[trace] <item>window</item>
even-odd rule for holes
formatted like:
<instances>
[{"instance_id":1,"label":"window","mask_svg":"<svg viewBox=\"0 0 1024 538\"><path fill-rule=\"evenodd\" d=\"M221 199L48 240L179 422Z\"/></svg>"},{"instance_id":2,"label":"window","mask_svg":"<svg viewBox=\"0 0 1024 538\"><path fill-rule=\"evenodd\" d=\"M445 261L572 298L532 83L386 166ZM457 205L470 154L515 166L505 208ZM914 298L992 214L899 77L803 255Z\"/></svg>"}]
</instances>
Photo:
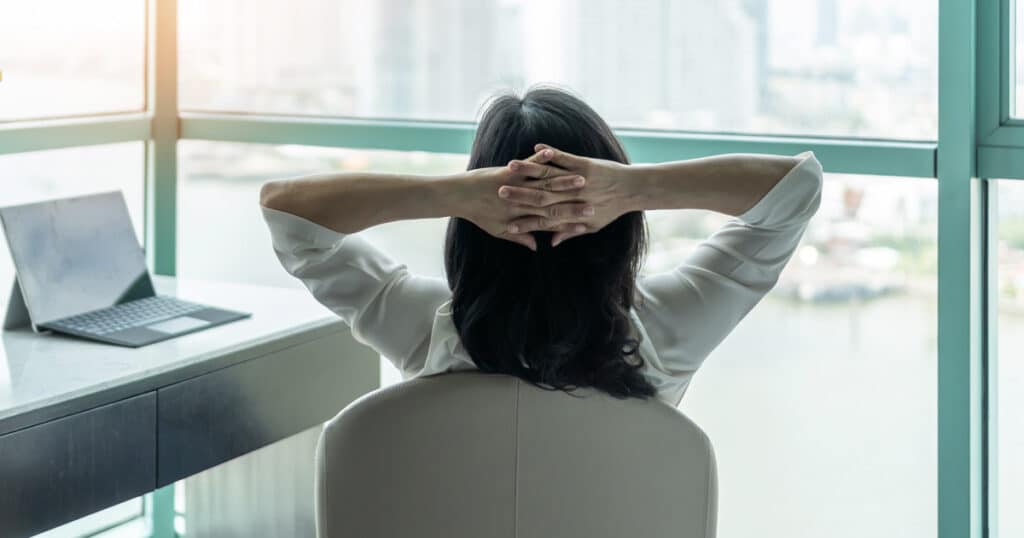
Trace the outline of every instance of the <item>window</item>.
<instances>
[{"instance_id":1,"label":"window","mask_svg":"<svg viewBox=\"0 0 1024 538\"><path fill-rule=\"evenodd\" d=\"M681 407L709 432L718 451L721 482L720 527L723 538L774 534L799 537L878 535L931 536L935 528L936 272L936 184L931 180L831 175L826 180L822 206L779 284L706 362ZM266 179L328 169L446 173L465 168L465 156L202 142L183 142L181 214L218 214L214 228L207 219L180 219L180 275L245 279L276 285L299 285L278 266L256 203L259 186ZM442 246L445 218L384 224L364 232L373 242L415 272L443 277ZM669 269L728 217L701 211L650 211L651 248L645 272ZM398 374L386 364L383 383L397 382ZM765 339L777 342L771 355L762 352Z\"/></svg>"},{"instance_id":2,"label":"window","mask_svg":"<svg viewBox=\"0 0 1024 538\"><path fill-rule=\"evenodd\" d=\"M147 110L145 72L179 69L180 136L279 142L280 132L253 115L299 116L287 124L294 143L336 144L327 117L471 122L494 91L546 81L572 88L618 128L690 131L700 151L778 151L776 135L831 137L807 143L828 148L831 166L865 173L922 175L966 169L962 141L892 145L886 140L938 140L938 48L979 51L983 56L943 55L942 70L980 81L975 103L943 99L944 134L978 131L977 162L986 177L1015 177L1024 111L1024 10L1013 0L942 2L943 32L938 36L939 1L809 0L298 0L176 0L181 18L158 23L178 33L179 54L146 66L146 18L162 0L0 2L0 153L15 146L46 151L0 155L0 205L113 188L124 189L137 232L142 228L146 128L103 115ZM961 444L977 424L964 407L981 403L958 372L969 338L956 330L942 333L943 348L937 350L936 264L943 264L943 290L966 285L970 241L944 241L941 263L936 254L936 217L957 238L969 204L937 203L933 180L828 175L822 208L776 288L710 357L681 406L713 436L721 475L720 535L724 538L759 536L936 536L937 505L944 505L942 536L969 536L976 501L995 536L1024 536L1024 517L1014 508L1024 501L1024 421L1019 417L1024 371L1023 277L1024 183L992 180L994 297L989 368L989 494L977 500L969 487L979 479ZM278 265L255 201L263 180L328 168L448 172L464 168L466 156L185 140L158 150L178 159L178 245L167 243L164 228L154 230L159 247L177 250L180 275L298 287ZM650 212L652 247L645 272L669 268L726 219L720 214L693 212ZM385 224L364 233L416 272L440 276L443 219ZM135 499L42 535L51 538L88 534L143 510ZM972 294L946 294L946 330L973 327ZM408 149L424 138L403 124L386 127L395 138L375 137L372 145ZM665 148L688 142L657 135L636 143L647 154L670 160ZM946 112L969 105L983 112L1002 94L1011 119ZM14 273L0 233L0 314ZM753 361L749 349L769 338L787 351ZM943 177L952 193L967 198L967 177ZM138 520L100 535L143 534ZM0 352L0 401L11 388ZM147 201L159 208L175 203L164 191ZM943 392L936 395L936 355L942 358ZM230 113L203 124L191 112ZM82 116L71 125L47 119ZM136 142L92 146L133 136ZM384 383L399 379L388 365ZM181 516L182 484L174 505ZM762 135L735 140L730 133ZM945 457L939 469L936 442ZM55 145L85 146L49 151Z\"/></svg>"},{"instance_id":3,"label":"window","mask_svg":"<svg viewBox=\"0 0 1024 538\"><path fill-rule=\"evenodd\" d=\"M77 195L110 190L121 190L124 194L137 235L141 242L143 225L143 183L144 165L143 144L139 142L0 155L0 206L28 203L48 198ZM14 271L4 237L0 233L0 305L6 306L14 276ZM0 382L0 395L4 388Z\"/></svg>"},{"instance_id":4,"label":"window","mask_svg":"<svg viewBox=\"0 0 1024 538\"><path fill-rule=\"evenodd\" d=\"M145 2L141 0L34 0L30 2L4 2L0 15L0 67L3 71L3 79L0 83L0 122L9 120L115 112L139 111L144 108Z\"/></svg>"},{"instance_id":5,"label":"window","mask_svg":"<svg viewBox=\"0 0 1024 538\"><path fill-rule=\"evenodd\" d=\"M765 536L808 537L935 536L936 452L937 188L933 181L829 174L824 184L822 205L776 287L708 358L684 398L680 408L705 429L716 447L720 478L719 535L725 538ZM727 217L707 212L657 212L650 216L652 232L651 271L670 267Z\"/></svg>"},{"instance_id":6,"label":"window","mask_svg":"<svg viewBox=\"0 0 1024 538\"><path fill-rule=\"evenodd\" d=\"M876 138L935 139L937 130L937 1L888 2L821 0L723 0L718 2L653 0L463 0L439 3L426 0L389 0L377 2L306 0L290 4L265 0L180 0L180 96L182 109L244 112L444 120L473 120L484 100L498 89L521 88L538 81L562 83L576 90L615 126L682 130L867 136Z\"/></svg>"},{"instance_id":7,"label":"window","mask_svg":"<svg viewBox=\"0 0 1024 538\"><path fill-rule=\"evenodd\" d=\"M328 170L336 170L441 174L466 169L466 156L415 152L355 150L284 145L280 146L196 141L185 141L180 144L181 151L178 234L179 276L239 281L278 286L302 286L299 282L284 271L273 253L267 228L259 209L258 194L261 184L268 180ZM414 272L442 277L441 246L435 239L443 236L444 218L390 223L372 228L364 232L379 247L404 263ZM184 215L210 215L212 220L189 218ZM217 224L211 228L211 220Z\"/></svg>"},{"instance_id":8,"label":"window","mask_svg":"<svg viewBox=\"0 0 1024 538\"><path fill-rule=\"evenodd\" d=\"M990 417L994 418L989 425L994 436L990 464L990 480L994 480L995 510L992 524L996 526L998 536L1024 536L1024 514L1014 508L1024 504L1024 484L1020 479L1024 474L1024 416L1019 411L1024 408L1024 313L1024 183L1018 181L1002 180L997 182L998 247L995 254L998 274L997 294L998 306L997 352L995 360L990 362L991 375Z\"/></svg>"}]
</instances>

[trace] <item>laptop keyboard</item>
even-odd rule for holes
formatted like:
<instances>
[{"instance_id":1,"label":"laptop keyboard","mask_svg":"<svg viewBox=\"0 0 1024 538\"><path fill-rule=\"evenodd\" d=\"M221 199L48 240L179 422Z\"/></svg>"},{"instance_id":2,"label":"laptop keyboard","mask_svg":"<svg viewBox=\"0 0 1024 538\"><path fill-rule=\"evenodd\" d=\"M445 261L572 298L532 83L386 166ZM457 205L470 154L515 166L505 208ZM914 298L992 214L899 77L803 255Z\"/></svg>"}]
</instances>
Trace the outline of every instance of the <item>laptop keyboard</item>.
<instances>
[{"instance_id":1,"label":"laptop keyboard","mask_svg":"<svg viewBox=\"0 0 1024 538\"><path fill-rule=\"evenodd\" d=\"M137 327L161 320L181 316L208 308L201 305L168 297L154 296L62 319L46 324L52 328L102 335L133 327Z\"/></svg>"}]
</instances>

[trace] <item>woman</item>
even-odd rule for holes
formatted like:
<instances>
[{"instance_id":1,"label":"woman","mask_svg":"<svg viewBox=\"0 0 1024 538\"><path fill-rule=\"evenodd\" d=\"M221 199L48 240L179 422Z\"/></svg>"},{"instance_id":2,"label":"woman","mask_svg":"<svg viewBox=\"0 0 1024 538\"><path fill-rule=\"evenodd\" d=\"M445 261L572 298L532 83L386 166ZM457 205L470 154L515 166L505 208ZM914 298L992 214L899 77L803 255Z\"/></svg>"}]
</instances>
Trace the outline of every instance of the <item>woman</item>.
<instances>
[{"instance_id":1,"label":"woman","mask_svg":"<svg viewBox=\"0 0 1024 538\"><path fill-rule=\"evenodd\" d=\"M349 323L355 337L391 360L406 378L470 369L514 375L539 386L564 390L590 386L618 397L657 397L676 406L701 362L776 283L819 203L823 169L810 152L793 157L735 154L649 165L630 165L620 142L599 115L579 99L558 89L532 89L524 97L502 96L490 103L479 123L467 172L437 177L358 173L324 174L266 183L260 198L277 255L288 272L302 280L317 299ZM646 241L645 209L709 209L734 216L672 271L638 278ZM447 281L414 275L355 233L372 226L396 220L450 216L444 249Z\"/></svg>"}]
</instances>

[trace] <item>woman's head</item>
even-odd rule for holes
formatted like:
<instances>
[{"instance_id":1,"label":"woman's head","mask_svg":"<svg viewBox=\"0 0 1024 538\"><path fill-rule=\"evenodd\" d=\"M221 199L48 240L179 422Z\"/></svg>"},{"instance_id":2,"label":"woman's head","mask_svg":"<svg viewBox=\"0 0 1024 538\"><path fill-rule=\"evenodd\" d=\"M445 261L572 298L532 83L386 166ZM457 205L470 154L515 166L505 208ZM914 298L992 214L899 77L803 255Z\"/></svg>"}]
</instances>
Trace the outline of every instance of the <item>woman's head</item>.
<instances>
[{"instance_id":1,"label":"woman's head","mask_svg":"<svg viewBox=\"0 0 1024 538\"><path fill-rule=\"evenodd\" d=\"M445 267L453 296L452 317L466 351L482 371L510 374L539 385L563 390L591 386L620 397L653 395L654 387L639 373L642 360L637 352L638 342L632 337L628 311L633 306L635 281L646 247L646 225L641 211L624 214L597 232L570 239L553 248L549 245L552 232L535 232L537 253L515 243L494 237L465 219L450 219L445 247ZM532 156L535 144L543 143L576 155L628 163L625 152L609 127L592 108L571 94L552 88L533 88L522 97L502 95L489 102L479 123L468 169L506 165L511 160Z\"/></svg>"}]
</instances>

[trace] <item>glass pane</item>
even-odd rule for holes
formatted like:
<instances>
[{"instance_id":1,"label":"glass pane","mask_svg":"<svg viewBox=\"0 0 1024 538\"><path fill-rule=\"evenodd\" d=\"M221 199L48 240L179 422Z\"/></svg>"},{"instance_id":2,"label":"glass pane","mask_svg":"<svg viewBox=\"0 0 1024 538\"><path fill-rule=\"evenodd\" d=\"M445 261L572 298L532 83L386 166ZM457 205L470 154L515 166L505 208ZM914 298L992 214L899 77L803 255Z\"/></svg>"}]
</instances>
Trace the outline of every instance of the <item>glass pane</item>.
<instances>
[{"instance_id":1,"label":"glass pane","mask_svg":"<svg viewBox=\"0 0 1024 538\"><path fill-rule=\"evenodd\" d=\"M990 480L994 482L996 498L989 501L995 507L993 523L997 529L993 536L1024 536L1024 514L1018 508L1024 504L1024 438L1024 416L1020 411L1024 406L1024 182L1004 180L998 182L997 200L998 230L997 268L998 274L998 337L996 361L990 362L994 397L990 402L991 410L994 454L990 454Z\"/></svg>"},{"instance_id":2,"label":"glass pane","mask_svg":"<svg viewBox=\"0 0 1024 538\"><path fill-rule=\"evenodd\" d=\"M377 2L306 0L288 4L274 1L180 0L181 107L191 109L296 114L448 120L473 120L482 102L497 90L520 89L537 82L555 83L575 89L615 126L687 130L868 136L886 138L935 139L937 121L937 0L889 2L822 0L635 0L390 0Z\"/></svg>"},{"instance_id":3,"label":"glass pane","mask_svg":"<svg viewBox=\"0 0 1024 538\"><path fill-rule=\"evenodd\" d=\"M144 106L145 2L141 0L38 0L18 2L5 0L0 11L0 69L4 73L0 85L0 121L33 118L142 110Z\"/></svg>"},{"instance_id":4,"label":"glass pane","mask_svg":"<svg viewBox=\"0 0 1024 538\"><path fill-rule=\"evenodd\" d=\"M120 189L124 194L137 236L142 242L143 218L144 148L141 142L126 143L0 155L0 206L28 203L45 199ZM0 232L0 312L5 312L14 275L14 270L4 236ZM5 390L4 369L0 363L0 395Z\"/></svg>"},{"instance_id":5,"label":"glass pane","mask_svg":"<svg viewBox=\"0 0 1024 538\"><path fill-rule=\"evenodd\" d=\"M259 210L258 197L260 186L267 180L330 170L337 170L439 174L465 170L467 156L432 153L358 150L284 145L279 146L185 140L180 143L180 174L178 210L178 272L180 276L245 282L286 287L302 287L300 283L282 269L272 250L269 233ZM443 276L441 244L433 240L443 235L446 219L425 219L384 224L363 232L385 251L403 262L413 271L434 276ZM205 219L190 218L192 215L217 215L217 225L212 228Z\"/></svg>"},{"instance_id":6,"label":"glass pane","mask_svg":"<svg viewBox=\"0 0 1024 538\"><path fill-rule=\"evenodd\" d=\"M723 538L790 537L936 536L936 455L937 189L934 181L830 174L826 178L821 207L776 287L711 355L697 375L681 408L707 431L716 448L720 478L719 536ZM669 267L725 219L717 214L676 212L650 215L655 238L649 262L655 270Z\"/></svg>"}]
</instances>

